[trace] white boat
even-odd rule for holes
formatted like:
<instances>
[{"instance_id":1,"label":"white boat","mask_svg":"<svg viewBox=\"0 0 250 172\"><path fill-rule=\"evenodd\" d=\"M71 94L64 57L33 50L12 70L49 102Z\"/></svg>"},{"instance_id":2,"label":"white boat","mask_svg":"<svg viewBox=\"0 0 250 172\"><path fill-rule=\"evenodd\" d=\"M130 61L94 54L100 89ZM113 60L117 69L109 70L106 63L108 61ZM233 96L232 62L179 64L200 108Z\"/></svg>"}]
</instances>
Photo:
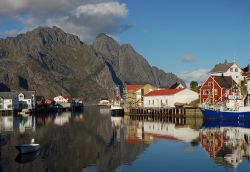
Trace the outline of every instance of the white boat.
<instances>
[{"instance_id":1,"label":"white boat","mask_svg":"<svg viewBox=\"0 0 250 172\"><path fill-rule=\"evenodd\" d=\"M119 105L111 105L111 116L124 116L124 108Z\"/></svg>"},{"instance_id":2,"label":"white boat","mask_svg":"<svg viewBox=\"0 0 250 172\"><path fill-rule=\"evenodd\" d=\"M117 86L116 88L113 101L112 102L110 110L111 110L111 116L124 116L124 109L121 105L121 100L119 92L119 88Z\"/></svg>"},{"instance_id":3,"label":"white boat","mask_svg":"<svg viewBox=\"0 0 250 172\"><path fill-rule=\"evenodd\" d=\"M110 107L111 105L110 101L107 99L102 98L99 102L98 105L99 106L103 106L106 107L104 106Z\"/></svg>"},{"instance_id":4,"label":"white boat","mask_svg":"<svg viewBox=\"0 0 250 172\"><path fill-rule=\"evenodd\" d=\"M21 144L16 146L17 150L21 153L22 153L22 154L35 152L39 150L40 148L40 144L36 144L34 143L34 139L32 139L31 144Z\"/></svg>"}]
</instances>

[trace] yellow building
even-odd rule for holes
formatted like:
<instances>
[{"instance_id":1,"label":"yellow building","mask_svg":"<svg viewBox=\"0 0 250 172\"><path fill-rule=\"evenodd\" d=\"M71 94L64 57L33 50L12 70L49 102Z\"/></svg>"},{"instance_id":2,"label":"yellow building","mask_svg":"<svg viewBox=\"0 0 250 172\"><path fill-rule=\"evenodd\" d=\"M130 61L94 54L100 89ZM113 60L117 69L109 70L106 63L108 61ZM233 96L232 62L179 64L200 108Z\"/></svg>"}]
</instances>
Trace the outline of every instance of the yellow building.
<instances>
[{"instance_id":1,"label":"yellow building","mask_svg":"<svg viewBox=\"0 0 250 172\"><path fill-rule=\"evenodd\" d=\"M144 84L146 85L126 85L125 89L126 97L126 106L129 107L142 107L143 105L143 96L148 93L155 90L159 90L160 88L153 86L149 84Z\"/></svg>"}]
</instances>

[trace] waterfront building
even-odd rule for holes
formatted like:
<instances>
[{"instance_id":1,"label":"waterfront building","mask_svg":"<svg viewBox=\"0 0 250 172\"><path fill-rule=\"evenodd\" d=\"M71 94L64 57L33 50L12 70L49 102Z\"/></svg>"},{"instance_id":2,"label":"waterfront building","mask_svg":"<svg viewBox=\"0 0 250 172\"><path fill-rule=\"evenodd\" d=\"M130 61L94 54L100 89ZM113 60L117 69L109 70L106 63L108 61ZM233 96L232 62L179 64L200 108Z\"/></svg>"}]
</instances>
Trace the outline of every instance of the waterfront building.
<instances>
[{"instance_id":1,"label":"waterfront building","mask_svg":"<svg viewBox=\"0 0 250 172\"><path fill-rule=\"evenodd\" d=\"M149 84L141 85L131 85L127 84L125 87L126 99L126 104L130 107L142 107L143 105L143 99L144 95L154 90L157 90L161 88L159 88Z\"/></svg>"},{"instance_id":2,"label":"waterfront building","mask_svg":"<svg viewBox=\"0 0 250 172\"><path fill-rule=\"evenodd\" d=\"M69 97L68 96L64 96L58 95L60 96L54 97L55 104L56 103L57 104L64 103L68 103L69 99Z\"/></svg>"},{"instance_id":3,"label":"waterfront building","mask_svg":"<svg viewBox=\"0 0 250 172\"><path fill-rule=\"evenodd\" d=\"M144 96L143 106L146 107L160 108L161 107L175 107L178 103L178 105L183 104L183 105L191 103L193 101L198 99L199 98L199 94L189 89L185 88L186 89L171 89L155 90L150 92Z\"/></svg>"},{"instance_id":4,"label":"waterfront building","mask_svg":"<svg viewBox=\"0 0 250 172\"><path fill-rule=\"evenodd\" d=\"M29 109L35 109L36 105L36 96L35 98L36 92L34 91L13 91L11 92L0 92L0 110L12 110Z\"/></svg>"},{"instance_id":5,"label":"waterfront building","mask_svg":"<svg viewBox=\"0 0 250 172\"><path fill-rule=\"evenodd\" d=\"M235 63L237 62L228 63L226 60L224 63L220 63L215 65L214 67L210 72L211 76L231 76L234 81L238 84L244 79L242 75L242 71L243 72L241 68Z\"/></svg>"},{"instance_id":6,"label":"waterfront building","mask_svg":"<svg viewBox=\"0 0 250 172\"><path fill-rule=\"evenodd\" d=\"M209 77L200 88L200 103L207 102L209 101L213 104L217 102L221 102L225 100L226 97L232 93L233 89L233 88L236 84L236 83L231 76L209 76Z\"/></svg>"}]
</instances>

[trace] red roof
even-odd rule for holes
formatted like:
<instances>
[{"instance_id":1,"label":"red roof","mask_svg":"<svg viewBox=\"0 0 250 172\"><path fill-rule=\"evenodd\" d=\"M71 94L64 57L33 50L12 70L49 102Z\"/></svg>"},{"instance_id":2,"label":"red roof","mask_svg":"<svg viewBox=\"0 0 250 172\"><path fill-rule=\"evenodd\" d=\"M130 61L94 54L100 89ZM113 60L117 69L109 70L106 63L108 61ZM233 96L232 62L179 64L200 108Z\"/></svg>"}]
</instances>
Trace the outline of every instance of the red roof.
<instances>
[{"instance_id":1,"label":"red roof","mask_svg":"<svg viewBox=\"0 0 250 172\"><path fill-rule=\"evenodd\" d=\"M61 96L66 99L69 99L71 97L69 96L65 95Z\"/></svg>"},{"instance_id":2,"label":"red roof","mask_svg":"<svg viewBox=\"0 0 250 172\"><path fill-rule=\"evenodd\" d=\"M175 94L185 89L182 88L180 89L170 89L158 90L152 91L145 95L146 96L153 96L166 95L170 95Z\"/></svg>"},{"instance_id":3,"label":"red roof","mask_svg":"<svg viewBox=\"0 0 250 172\"><path fill-rule=\"evenodd\" d=\"M141 88L142 87L144 86L142 85L126 85L126 90L136 90Z\"/></svg>"}]
</instances>

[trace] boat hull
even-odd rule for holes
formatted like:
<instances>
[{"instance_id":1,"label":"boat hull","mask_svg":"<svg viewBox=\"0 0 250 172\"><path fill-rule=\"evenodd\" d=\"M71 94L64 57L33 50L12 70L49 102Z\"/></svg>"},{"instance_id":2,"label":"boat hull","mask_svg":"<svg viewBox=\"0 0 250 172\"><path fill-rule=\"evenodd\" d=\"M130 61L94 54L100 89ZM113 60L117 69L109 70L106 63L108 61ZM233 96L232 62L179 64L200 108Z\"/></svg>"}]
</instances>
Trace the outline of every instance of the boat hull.
<instances>
[{"instance_id":1,"label":"boat hull","mask_svg":"<svg viewBox=\"0 0 250 172\"><path fill-rule=\"evenodd\" d=\"M122 108L113 108L115 109L111 109L111 116L115 117L115 116L119 117L124 116L124 109Z\"/></svg>"},{"instance_id":2,"label":"boat hull","mask_svg":"<svg viewBox=\"0 0 250 172\"><path fill-rule=\"evenodd\" d=\"M24 145L20 145L16 146L17 150L21 153L24 154L38 151L40 149L40 145L38 144L22 144Z\"/></svg>"},{"instance_id":3,"label":"boat hull","mask_svg":"<svg viewBox=\"0 0 250 172\"><path fill-rule=\"evenodd\" d=\"M210 119L241 119L245 120L243 119L249 119L250 121L250 112L245 112L229 111L218 111L210 109L201 108L201 110L205 118Z\"/></svg>"}]
</instances>

